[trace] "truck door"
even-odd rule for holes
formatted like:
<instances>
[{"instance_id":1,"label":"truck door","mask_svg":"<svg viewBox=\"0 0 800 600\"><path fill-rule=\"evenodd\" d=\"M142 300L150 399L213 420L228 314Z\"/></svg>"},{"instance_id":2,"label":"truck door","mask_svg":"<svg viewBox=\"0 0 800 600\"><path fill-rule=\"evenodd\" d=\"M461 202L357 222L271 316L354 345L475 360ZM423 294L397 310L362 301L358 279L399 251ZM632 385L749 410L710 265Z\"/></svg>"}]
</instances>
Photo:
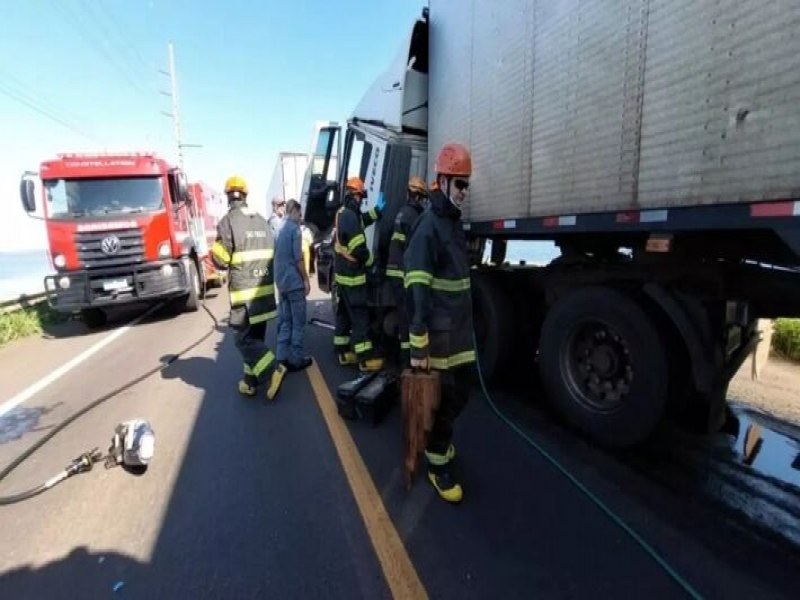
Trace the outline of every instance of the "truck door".
<instances>
[{"instance_id":1,"label":"truck door","mask_svg":"<svg viewBox=\"0 0 800 600\"><path fill-rule=\"evenodd\" d=\"M320 128L318 132L315 145L304 186L304 218L307 223L316 227L315 237L328 231L332 226L336 209L339 204L339 193L337 184L339 167L339 158L341 154L341 127L335 123Z\"/></svg>"}]
</instances>

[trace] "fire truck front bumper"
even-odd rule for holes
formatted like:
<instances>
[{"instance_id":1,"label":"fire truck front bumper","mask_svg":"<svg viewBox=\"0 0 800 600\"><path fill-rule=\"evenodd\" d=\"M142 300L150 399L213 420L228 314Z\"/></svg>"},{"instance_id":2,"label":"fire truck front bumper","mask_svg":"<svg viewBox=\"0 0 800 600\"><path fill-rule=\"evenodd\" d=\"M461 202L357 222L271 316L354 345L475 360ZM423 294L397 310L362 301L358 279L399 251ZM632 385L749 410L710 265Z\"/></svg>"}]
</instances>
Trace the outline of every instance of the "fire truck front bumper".
<instances>
[{"instance_id":1,"label":"fire truck front bumper","mask_svg":"<svg viewBox=\"0 0 800 600\"><path fill-rule=\"evenodd\" d=\"M69 312L79 309L172 298L187 294L190 288L188 262L184 260L166 260L123 268L95 269L64 272L45 277L44 283L49 304L58 311Z\"/></svg>"}]
</instances>

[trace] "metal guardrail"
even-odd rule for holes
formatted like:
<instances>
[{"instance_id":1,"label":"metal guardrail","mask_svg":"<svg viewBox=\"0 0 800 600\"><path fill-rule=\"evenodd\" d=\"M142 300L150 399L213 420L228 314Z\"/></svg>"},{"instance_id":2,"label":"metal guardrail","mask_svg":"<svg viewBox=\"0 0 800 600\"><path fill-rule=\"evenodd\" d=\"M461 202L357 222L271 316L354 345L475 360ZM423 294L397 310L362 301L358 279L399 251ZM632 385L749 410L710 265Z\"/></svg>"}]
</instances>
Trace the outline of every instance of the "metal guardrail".
<instances>
[{"instance_id":1,"label":"metal guardrail","mask_svg":"<svg viewBox=\"0 0 800 600\"><path fill-rule=\"evenodd\" d=\"M33 294L23 294L16 298L0 301L0 314L4 314L12 312L36 305L47 300L47 295L43 290L42 292Z\"/></svg>"}]
</instances>

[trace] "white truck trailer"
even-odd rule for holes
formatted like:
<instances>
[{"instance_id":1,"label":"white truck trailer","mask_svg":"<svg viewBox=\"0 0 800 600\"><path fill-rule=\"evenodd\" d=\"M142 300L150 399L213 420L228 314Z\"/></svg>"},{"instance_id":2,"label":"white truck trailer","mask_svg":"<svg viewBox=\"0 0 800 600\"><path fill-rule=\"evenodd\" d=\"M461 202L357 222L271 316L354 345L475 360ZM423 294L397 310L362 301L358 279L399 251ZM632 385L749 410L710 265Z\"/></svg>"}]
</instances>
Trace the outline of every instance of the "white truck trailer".
<instances>
[{"instance_id":1,"label":"white truck trailer","mask_svg":"<svg viewBox=\"0 0 800 600\"><path fill-rule=\"evenodd\" d=\"M757 319L800 315L800 35L800 3L776 0L431 0L389 68L366 93L343 129L335 124L321 130L342 164L334 176L308 190L307 213L325 215L327 231L347 177L361 175L373 200L383 191L388 208L371 241L379 262L385 260L391 226L410 174L431 178L436 151L447 141L462 142L472 150L474 172L463 220L474 259L473 294L480 361L484 374L539 371L548 398L565 420L600 444L621 448L644 440L666 412L712 431L724 420L728 382L758 341ZM508 265L503 254L510 240L552 240L562 255L545 267ZM391 302L378 290L374 299L378 323L387 333L393 327ZM320 254L320 281L327 284L328 255ZM491 241L491 261L480 261L487 241Z\"/></svg>"}]
</instances>

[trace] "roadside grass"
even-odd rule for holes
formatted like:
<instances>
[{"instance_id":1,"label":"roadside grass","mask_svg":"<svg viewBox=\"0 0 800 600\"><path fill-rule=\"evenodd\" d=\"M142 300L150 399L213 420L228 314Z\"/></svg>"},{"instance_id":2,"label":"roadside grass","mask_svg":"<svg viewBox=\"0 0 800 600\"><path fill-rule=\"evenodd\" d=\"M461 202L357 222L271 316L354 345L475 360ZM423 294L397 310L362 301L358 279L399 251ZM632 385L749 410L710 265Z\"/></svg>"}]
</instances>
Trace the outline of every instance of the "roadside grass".
<instances>
[{"instance_id":1,"label":"roadside grass","mask_svg":"<svg viewBox=\"0 0 800 600\"><path fill-rule=\"evenodd\" d=\"M47 326L69 320L70 316L53 310L45 301L10 312L0 314L0 347L12 341L42 332Z\"/></svg>"},{"instance_id":2,"label":"roadside grass","mask_svg":"<svg viewBox=\"0 0 800 600\"><path fill-rule=\"evenodd\" d=\"M800 319L776 319L774 326L772 340L772 349L781 356L791 360L800 362Z\"/></svg>"}]
</instances>

